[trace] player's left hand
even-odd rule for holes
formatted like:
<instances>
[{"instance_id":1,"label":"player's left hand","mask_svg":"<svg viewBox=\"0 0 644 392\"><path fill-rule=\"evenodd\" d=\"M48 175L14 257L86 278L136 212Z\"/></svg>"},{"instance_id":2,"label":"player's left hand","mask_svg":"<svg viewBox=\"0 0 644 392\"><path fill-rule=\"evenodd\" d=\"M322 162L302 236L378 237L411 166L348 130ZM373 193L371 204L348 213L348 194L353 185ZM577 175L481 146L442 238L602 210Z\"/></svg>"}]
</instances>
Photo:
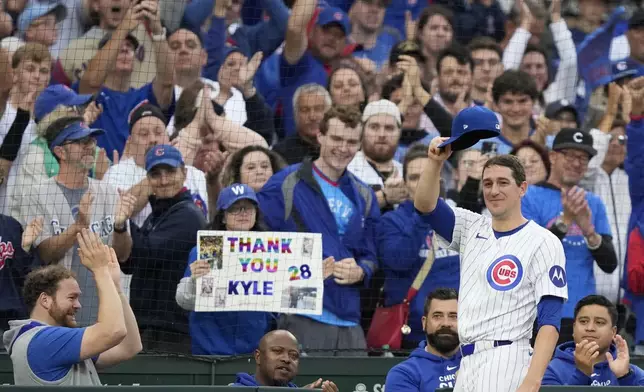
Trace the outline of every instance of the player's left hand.
<instances>
[{"instance_id":1,"label":"player's left hand","mask_svg":"<svg viewBox=\"0 0 644 392\"><path fill-rule=\"evenodd\" d=\"M616 346L616 358L613 358L612 354L609 352L606 353L606 357L610 368L617 378L620 378L626 375L630 370L630 358L628 346L625 340L618 334L614 337L614 342Z\"/></svg>"},{"instance_id":2,"label":"player's left hand","mask_svg":"<svg viewBox=\"0 0 644 392\"><path fill-rule=\"evenodd\" d=\"M334 264L333 273L335 282L341 285L347 285L354 284L361 281L364 276L364 271L357 263L354 258L346 258L339 261Z\"/></svg>"}]
</instances>

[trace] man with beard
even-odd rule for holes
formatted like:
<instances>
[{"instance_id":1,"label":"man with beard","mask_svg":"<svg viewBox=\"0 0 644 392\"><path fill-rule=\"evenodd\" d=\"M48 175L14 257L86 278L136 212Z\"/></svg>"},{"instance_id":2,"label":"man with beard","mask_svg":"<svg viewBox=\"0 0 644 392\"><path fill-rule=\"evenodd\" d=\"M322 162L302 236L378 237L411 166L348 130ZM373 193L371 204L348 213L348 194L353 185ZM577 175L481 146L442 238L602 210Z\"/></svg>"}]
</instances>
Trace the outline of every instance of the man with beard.
<instances>
[{"instance_id":1,"label":"man with beard","mask_svg":"<svg viewBox=\"0 0 644 392\"><path fill-rule=\"evenodd\" d=\"M141 341L136 320L126 297L121 291L119 262L113 249L103 244L100 236L85 228L75 236L79 243L79 252L82 265L90 271L100 297L97 322L85 328L78 328L75 316L81 305L79 300L81 291L75 274L61 265L52 265L35 270L27 275L23 291L25 302L30 311L30 319L10 321L11 329L3 334L3 343L12 360L15 384L23 386L75 386L102 385L95 369L116 365L131 358L141 351Z\"/></svg>"},{"instance_id":2,"label":"man with beard","mask_svg":"<svg viewBox=\"0 0 644 392\"><path fill-rule=\"evenodd\" d=\"M375 226L380 214L376 197L372 189L348 171L347 167L358 151L362 137L361 113L352 107L332 107L324 116L317 139L320 145L320 157L314 161L306 160L302 163L290 166L273 175L257 195L266 222L271 231L321 233L325 239L322 252L325 259L330 257L334 259L325 264L323 310L322 315L282 315L278 325L294 334L301 343L308 355L341 355L366 356L366 343L364 332L359 323L361 319L360 285L369 287L370 281L377 269L374 236Z\"/></svg>"},{"instance_id":3,"label":"man with beard","mask_svg":"<svg viewBox=\"0 0 644 392\"><path fill-rule=\"evenodd\" d=\"M454 116L458 114L461 110L474 105L471 99L470 92L472 85L473 62L468 51L456 44L454 44L440 52L436 63L438 80L439 91L433 98L440 103Z\"/></svg>"},{"instance_id":4,"label":"man with beard","mask_svg":"<svg viewBox=\"0 0 644 392\"><path fill-rule=\"evenodd\" d=\"M256 370L254 376L247 373L238 373L235 383L231 384L233 386L259 386L299 388L291 381L297 376L299 365L300 354L298 346L298 342L294 335L287 331L283 330L274 330L264 335L254 353L256 365ZM338 392L338 388L333 382L328 380L324 381L321 378L303 388L321 388L323 392Z\"/></svg>"},{"instance_id":5,"label":"man with beard","mask_svg":"<svg viewBox=\"0 0 644 392\"><path fill-rule=\"evenodd\" d=\"M612 241L611 229L604 203L598 196L579 187L579 183L588 169L589 160L598 153L593 146L593 137L587 132L579 129L565 128L558 133L553 142L553 150L550 154L551 172L547 182L530 186L523 200L522 210L525 217L550 230L562 242L566 258L566 270L575 271L575 279L571 280L568 290L570 301L563 306L559 344L572 340L575 304L584 297L596 293L596 283L593 269L595 263L605 273L611 274L618 265L617 257Z\"/></svg>"},{"instance_id":6,"label":"man with beard","mask_svg":"<svg viewBox=\"0 0 644 392\"><path fill-rule=\"evenodd\" d=\"M42 181L38 186L33 187L20 207L20 220L23 225L36 217L42 216L44 220L43 234L34 242L40 257L46 264L61 264L76 273L82 292L86 295L87 303L77 316L78 323L83 326L88 326L95 322L99 306L95 282L81 262L77 247L76 235L86 228L99 235L103 241L113 247L119 260L125 260L129 257L132 245L128 221L134 205L134 198L126 193L120 193L114 188L100 181L87 177L95 162L96 137L105 131L98 129L90 129L83 122L77 121L62 127L50 126L45 136L48 146L59 163L59 171L57 175Z\"/></svg>"},{"instance_id":7,"label":"man with beard","mask_svg":"<svg viewBox=\"0 0 644 392\"><path fill-rule=\"evenodd\" d=\"M133 109L129 116L130 133L123 156L109 168L104 177L104 182L120 190L129 192L137 199L132 216L132 221L141 227L152 211L148 198L152 195L152 189L149 184L145 167L145 156L148 151L157 145L170 143L166 128L167 121L160 108L145 102ZM208 195L205 174L194 166L186 165L187 172L184 186L189 190L196 205L200 207L207 218L208 210Z\"/></svg>"},{"instance_id":8,"label":"man with beard","mask_svg":"<svg viewBox=\"0 0 644 392\"><path fill-rule=\"evenodd\" d=\"M394 206L406 200L408 193L402 175L402 165L393 158L396 152L401 133L401 117L399 109L393 102L386 100L379 100L368 104L363 112L362 119L364 126L362 142L362 150L358 151L348 167L353 174L372 188L376 193L381 212L392 210Z\"/></svg>"},{"instance_id":9,"label":"man with beard","mask_svg":"<svg viewBox=\"0 0 644 392\"><path fill-rule=\"evenodd\" d=\"M439 288L429 294L425 302L422 323L426 336L426 341L422 341L417 348L411 354L409 359L393 367L387 375L385 389L389 392L432 392L438 389L454 387L457 372L460 366L461 356L459 349L459 339L457 331L457 307L458 295L455 289Z\"/></svg>"}]
</instances>

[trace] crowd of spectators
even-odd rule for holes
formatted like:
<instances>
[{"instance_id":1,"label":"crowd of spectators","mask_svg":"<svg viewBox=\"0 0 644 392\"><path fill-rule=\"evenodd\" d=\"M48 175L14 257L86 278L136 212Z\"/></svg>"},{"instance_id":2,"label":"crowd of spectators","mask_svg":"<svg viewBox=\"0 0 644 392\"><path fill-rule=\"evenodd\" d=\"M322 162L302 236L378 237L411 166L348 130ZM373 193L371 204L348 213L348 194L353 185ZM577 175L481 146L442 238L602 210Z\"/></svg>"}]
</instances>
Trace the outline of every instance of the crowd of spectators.
<instances>
[{"instance_id":1,"label":"crowd of spectators","mask_svg":"<svg viewBox=\"0 0 644 392\"><path fill-rule=\"evenodd\" d=\"M8 329L8 320L27 318L29 313L21 291L25 275L37 266L59 264L73 272L83 294L82 307L72 311L79 326L93 325L99 314L96 281L79 256L77 235L88 228L113 248L123 271L122 285L138 323L143 349L209 355L237 355L253 353L265 333L276 328L291 331L307 355L368 355L366 336L375 308L400 304L428 256L436 260L411 305L410 333L404 336L403 348L414 349L426 336L420 323L425 297L436 288L459 288L459 258L417 214L412 203L431 139L452 134L452 118L463 109L479 105L494 110L500 122L500 135L453 154L443 172L441 195L449 204L486 214L481 195L481 168L494 154L515 154L526 169L529 190L524 200L524 215L558 235L565 249L570 299L564 310L560 342L571 340L574 305L589 294L603 294L620 308L620 326L630 325L629 341L637 354L644 354L644 35L644 6L641 1L569 0L284 0L0 0L0 330ZM206 266L195 251L198 230L321 232L325 270L323 310L320 316L284 315L256 312L195 313L195 278L204 274ZM233 184L243 184L244 198L230 190Z\"/></svg>"}]
</instances>

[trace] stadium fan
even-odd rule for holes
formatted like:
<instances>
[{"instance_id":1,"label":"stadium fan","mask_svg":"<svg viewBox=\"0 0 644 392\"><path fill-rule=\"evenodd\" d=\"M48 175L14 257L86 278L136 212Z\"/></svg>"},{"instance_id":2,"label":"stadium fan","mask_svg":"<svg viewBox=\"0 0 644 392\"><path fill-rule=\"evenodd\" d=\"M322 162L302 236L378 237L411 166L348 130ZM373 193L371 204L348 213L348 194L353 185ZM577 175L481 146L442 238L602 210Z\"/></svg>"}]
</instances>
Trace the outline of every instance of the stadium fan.
<instances>
[{"instance_id":1,"label":"stadium fan","mask_svg":"<svg viewBox=\"0 0 644 392\"><path fill-rule=\"evenodd\" d=\"M140 325L142 339L145 351L165 351L190 353L190 341L186 312L177 305L175 298L176 284L180 281L190 250L195 246L197 233L206 227L206 219L201 209L194 203L189 190L184 187L187 170L180 152L175 147L168 145L156 145L146 153L145 166L149 183L153 194L149 199L152 211L141 227L132 224L132 250L130 258L122 261L122 267L124 272L132 275L131 290L131 303Z\"/></svg>"},{"instance_id":2,"label":"stadium fan","mask_svg":"<svg viewBox=\"0 0 644 392\"><path fill-rule=\"evenodd\" d=\"M314 161L307 160L300 164L293 165L272 176L257 196L269 229L276 231L322 233L325 239L323 243L323 258L334 257L336 261L325 277L334 276L325 282L322 316L282 315L278 326L294 333L308 355L365 355L366 344L363 330L360 326L360 302L359 283L369 288L370 280L377 268L374 237L375 224L380 215L376 197L371 189L346 169L358 150L362 133L361 114L351 107L334 107L329 110L322 121L318 138L320 145L320 158Z\"/></svg>"},{"instance_id":3,"label":"stadium fan","mask_svg":"<svg viewBox=\"0 0 644 392\"><path fill-rule=\"evenodd\" d=\"M415 38L420 44L421 52L425 60L422 75L422 82L429 86L436 75L438 58L440 52L450 46L454 39L454 16L451 10L435 3L423 9L416 22Z\"/></svg>"},{"instance_id":4,"label":"stadium fan","mask_svg":"<svg viewBox=\"0 0 644 392\"><path fill-rule=\"evenodd\" d=\"M79 244L79 253L82 265L89 270L95 283L100 300L97 321L90 326L79 328L75 316L81 306L80 299L81 291L75 274L61 265L52 265L34 270L27 276L23 290L25 301L30 313L29 319L10 321L11 329L3 334L3 343L12 360L15 384L21 386L102 386L96 370L116 365L133 357L141 350L141 342L137 322L120 285L121 273L116 255L113 249L103 244L99 235L85 228L75 235Z\"/></svg>"},{"instance_id":5,"label":"stadium fan","mask_svg":"<svg viewBox=\"0 0 644 392\"><path fill-rule=\"evenodd\" d=\"M462 47L454 44L439 52L439 53L436 61L438 86L438 91L433 98L445 108L448 112L454 116L464 109L475 105L471 96L473 65L473 61L468 52Z\"/></svg>"},{"instance_id":6,"label":"stadium fan","mask_svg":"<svg viewBox=\"0 0 644 392\"><path fill-rule=\"evenodd\" d=\"M461 360L460 346L457 330L457 306L458 295L455 289L438 288L430 292L424 300L421 323L424 339L420 342L407 360L393 367L386 376L385 390L391 392L432 392L444 388L453 388Z\"/></svg>"},{"instance_id":7,"label":"stadium fan","mask_svg":"<svg viewBox=\"0 0 644 392\"><path fill-rule=\"evenodd\" d=\"M424 274L425 278L420 281L413 298L409 304L408 324L411 329L410 333L403 336L402 349L415 349L425 335L421 318L428 315L424 312L425 300L428 294L440 287L457 289L459 285L459 261L458 252L452 251L438 238L429 224L421 222L413 206L413 199L422 170L427 160L427 146L414 144L405 157L402 172L410 199L403 202L394 210L383 215L378 225L376 241L380 263L385 275L384 292L384 307L399 304L409 297L409 290L418 275Z\"/></svg>"},{"instance_id":8,"label":"stadium fan","mask_svg":"<svg viewBox=\"0 0 644 392\"><path fill-rule=\"evenodd\" d=\"M256 364L256 370L254 375L250 375L246 373L238 373L236 381L231 386L273 386L294 388L298 387L291 382L297 375L299 368L299 364L300 354L298 346L298 342L294 335L287 331L283 330L276 330L268 333L262 337L258 347L254 352L254 357ZM314 382L303 387L308 389L319 388L324 392L338 392L338 388L334 382L320 378Z\"/></svg>"},{"instance_id":9,"label":"stadium fan","mask_svg":"<svg viewBox=\"0 0 644 392\"><path fill-rule=\"evenodd\" d=\"M317 139L320 125L325 113L332 107L332 100L330 94L323 86L313 83L309 83L298 87L293 96L293 110L296 133L283 139L273 146L273 150L278 153L286 160L289 165L295 164L301 162L307 158L314 160L319 157L319 145Z\"/></svg>"},{"instance_id":10,"label":"stadium fan","mask_svg":"<svg viewBox=\"0 0 644 392\"><path fill-rule=\"evenodd\" d=\"M276 153L261 146L253 146L246 146L232 155L227 165L222 177L222 185L226 187L236 183L249 185L255 192L259 192L271 176L283 169L286 165L282 157Z\"/></svg>"},{"instance_id":11,"label":"stadium fan","mask_svg":"<svg viewBox=\"0 0 644 392\"><path fill-rule=\"evenodd\" d=\"M510 154L517 156L517 157L524 167L526 172L526 180L529 185L535 185L547 180L551 171L551 165L549 157L549 153L545 148L531 140L524 140L524 141L516 145Z\"/></svg>"},{"instance_id":12,"label":"stadium fan","mask_svg":"<svg viewBox=\"0 0 644 392\"><path fill-rule=\"evenodd\" d=\"M189 321L193 355L239 355L252 353L258 346L262 337L272 324L272 315L264 312L195 312L196 292L197 288L196 279L210 273L213 268L221 268L213 264L221 261L223 249L201 245L200 254L197 253L197 247L192 248L189 255L188 264L184 274L176 288L176 302L184 309L190 311ZM263 231L267 230L259 209L255 192L249 185L236 183L222 190L217 201L217 210L208 230L229 231Z\"/></svg>"},{"instance_id":13,"label":"stadium fan","mask_svg":"<svg viewBox=\"0 0 644 392\"><path fill-rule=\"evenodd\" d=\"M348 13L351 20L352 28L350 38L352 42L358 46L352 55L357 58L365 58L373 61L377 70L381 70L387 63L391 49L396 43L402 40L402 35L395 29L389 26L383 25L386 9L391 4L391 0L357 0L353 2Z\"/></svg>"},{"instance_id":14,"label":"stadium fan","mask_svg":"<svg viewBox=\"0 0 644 392\"><path fill-rule=\"evenodd\" d=\"M612 236L604 203L598 196L579 187L579 183L587 168L589 160L598 153L593 147L592 136L587 132L577 129L563 129L557 135L553 144L553 150L550 154L552 167L548 181L529 188L523 199L522 210L525 217L548 229L560 239L564 247L567 269L575 272L575 280L571 279L568 286L569 301L563 307L559 343L571 340L574 304L587 295L596 293L596 288L593 270L594 262L606 273L612 273L617 267L617 259L612 241Z\"/></svg>"},{"instance_id":15,"label":"stadium fan","mask_svg":"<svg viewBox=\"0 0 644 392\"><path fill-rule=\"evenodd\" d=\"M472 87L470 95L474 103L478 105L484 105L487 101L491 101L490 97L492 84L496 78L504 72L502 60L503 50L497 42L488 37L477 37L470 42L467 47L473 62L472 83Z\"/></svg>"},{"instance_id":16,"label":"stadium fan","mask_svg":"<svg viewBox=\"0 0 644 392\"><path fill-rule=\"evenodd\" d=\"M573 331L573 340L562 344L556 349L555 354L544 375L542 385L579 385L602 386L644 386L644 370L630 363L630 356L628 344L617 332L617 326L618 312L616 307L608 298L598 295L590 295L583 298L575 305Z\"/></svg>"}]
</instances>

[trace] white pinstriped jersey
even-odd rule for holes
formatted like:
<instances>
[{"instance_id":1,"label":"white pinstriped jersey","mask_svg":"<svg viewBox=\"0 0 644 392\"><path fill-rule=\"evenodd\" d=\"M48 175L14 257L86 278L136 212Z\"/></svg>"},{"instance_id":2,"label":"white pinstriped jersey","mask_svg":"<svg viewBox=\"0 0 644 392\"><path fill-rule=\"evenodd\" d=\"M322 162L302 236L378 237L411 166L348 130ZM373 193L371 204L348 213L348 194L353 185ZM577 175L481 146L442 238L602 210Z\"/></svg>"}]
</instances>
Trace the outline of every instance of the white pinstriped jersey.
<instances>
[{"instance_id":1,"label":"white pinstriped jersey","mask_svg":"<svg viewBox=\"0 0 644 392\"><path fill-rule=\"evenodd\" d=\"M531 338L533 325L537 314L537 305L541 297L549 295L567 299L567 289L564 251L560 240L546 229L530 221L520 228L500 235L496 237L492 227L492 219L460 208L453 208L455 219L451 248L459 252L461 256L461 274L458 313L459 326L458 330L461 343L466 344L484 340L509 340L514 341Z\"/></svg>"}]
</instances>

